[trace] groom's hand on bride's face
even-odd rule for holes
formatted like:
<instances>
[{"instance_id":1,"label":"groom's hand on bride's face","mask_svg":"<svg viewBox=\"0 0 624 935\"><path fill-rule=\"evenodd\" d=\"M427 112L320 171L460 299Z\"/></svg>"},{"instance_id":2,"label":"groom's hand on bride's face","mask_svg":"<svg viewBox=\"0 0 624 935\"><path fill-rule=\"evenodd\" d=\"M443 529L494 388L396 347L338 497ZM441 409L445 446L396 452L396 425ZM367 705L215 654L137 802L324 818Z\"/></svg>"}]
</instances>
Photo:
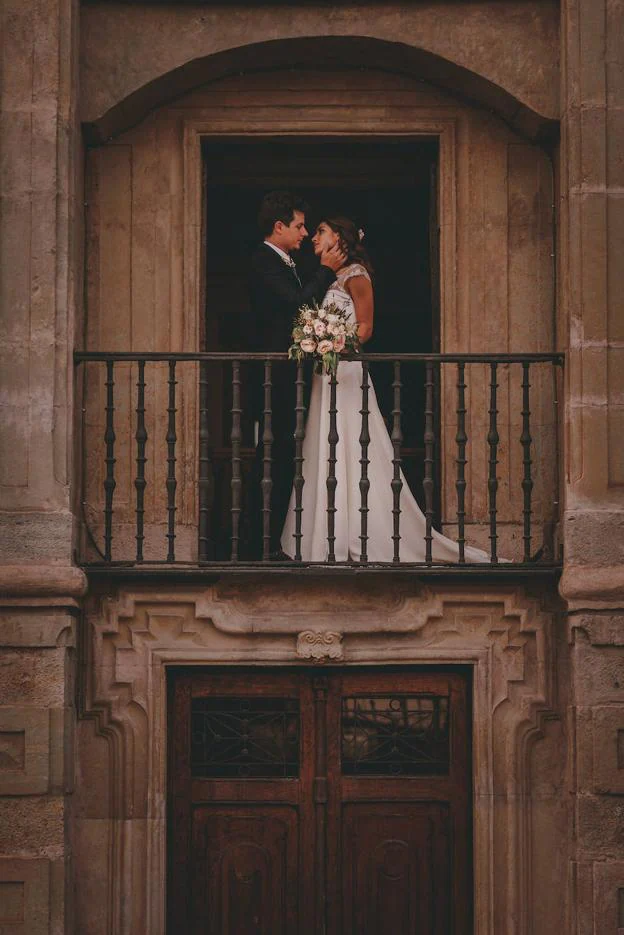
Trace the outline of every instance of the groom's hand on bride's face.
<instances>
[{"instance_id":1,"label":"groom's hand on bride's face","mask_svg":"<svg viewBox=\"0 0 624 935\"><path fill-rule=\"evenodd\" d=\"M343 266L346 259L346 252L341 248L339 243L336 243L330 248L323 250L320 257L320 264L328 267L335 272L336 272Z\"/></svg>"}]
</instances>

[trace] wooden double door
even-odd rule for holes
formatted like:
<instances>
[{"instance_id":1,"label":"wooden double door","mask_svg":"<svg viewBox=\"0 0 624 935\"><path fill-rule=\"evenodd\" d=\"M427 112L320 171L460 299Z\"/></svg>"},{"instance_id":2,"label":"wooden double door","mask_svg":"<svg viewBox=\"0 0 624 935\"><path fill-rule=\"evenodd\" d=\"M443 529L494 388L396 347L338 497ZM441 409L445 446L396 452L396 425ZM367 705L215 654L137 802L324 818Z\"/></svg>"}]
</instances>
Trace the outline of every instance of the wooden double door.
<instances>
[{"instance_id":1,"label":"wooden double door","mask_svg":"<svg viewBox=\"0 0 624 935\"><path fill-rule=\"evenodd\" d=\"M195 935L423 935L469 935L471 929L469 705L467 677L460 672L352 671L230 671L201 670L173 672L170 685L170 735L168 932Z\"/></svg>"}]
</instances>

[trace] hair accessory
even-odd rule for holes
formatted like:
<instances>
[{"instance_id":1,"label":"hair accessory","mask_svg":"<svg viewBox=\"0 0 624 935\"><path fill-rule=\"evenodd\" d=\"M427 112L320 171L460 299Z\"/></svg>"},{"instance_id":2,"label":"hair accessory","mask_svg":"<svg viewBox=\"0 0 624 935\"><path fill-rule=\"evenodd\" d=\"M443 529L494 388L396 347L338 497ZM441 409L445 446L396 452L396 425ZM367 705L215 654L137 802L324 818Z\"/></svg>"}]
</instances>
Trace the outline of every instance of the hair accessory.
<instances>
[{"instance_id":1,"label":"hair accessory","mask_svg":"<svg viewBox=\"0 0 624 935\"><path fill-rule=\"evenodd\" d=\"M365 237L365 233L364 229L361 228L357 230L358 238L361 242Z\"/></svg>"}]
</instances>

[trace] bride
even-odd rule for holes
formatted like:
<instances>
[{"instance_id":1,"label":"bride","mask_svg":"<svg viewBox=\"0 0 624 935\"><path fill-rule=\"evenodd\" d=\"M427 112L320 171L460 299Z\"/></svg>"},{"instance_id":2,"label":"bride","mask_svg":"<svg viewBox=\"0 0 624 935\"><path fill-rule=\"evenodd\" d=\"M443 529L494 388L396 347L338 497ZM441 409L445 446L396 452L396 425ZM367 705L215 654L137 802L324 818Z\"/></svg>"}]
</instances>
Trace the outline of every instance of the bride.
<instances>
[{"instance_id":1,"label":"bride","mask_svg":"<svg viewBox=\"0 0 624 935\"><path fill-rule=\"evenodd\" d=\"M337 424L335 514L335 557L337 562L360 559L361 546L360 479L361 475L360 412L362 401L362 366L361 362L344 360L339 363L337 375ZM327 523L327 478L329 451L330 403L330 376L314 373L303 450L303 472L301 557L303 561L324 562L328 554ZM355 223L346 217L330 217L319 223L312 241L317 256L338 242L346 255L346 260L324 298L323 304L334 303L348 312L357 323L360 342L364 343L372 336L374 304L370 262ZM369 378L369 419L368 474L369 480L367 553L369 562L392 562L394 554L393 531L393 446L376 399L374 388ZM400 501L400 561L417 563L426 561L426 521L401 472L402 487ZM432 530L432 557L434 562L458 562L458 544ZM281 538L281 547L286 555L293 557L295 552L295 494L293 489ZM490 557L479 549L465 547L466 562L488 562Z\"/></svg>"}]
</instances>

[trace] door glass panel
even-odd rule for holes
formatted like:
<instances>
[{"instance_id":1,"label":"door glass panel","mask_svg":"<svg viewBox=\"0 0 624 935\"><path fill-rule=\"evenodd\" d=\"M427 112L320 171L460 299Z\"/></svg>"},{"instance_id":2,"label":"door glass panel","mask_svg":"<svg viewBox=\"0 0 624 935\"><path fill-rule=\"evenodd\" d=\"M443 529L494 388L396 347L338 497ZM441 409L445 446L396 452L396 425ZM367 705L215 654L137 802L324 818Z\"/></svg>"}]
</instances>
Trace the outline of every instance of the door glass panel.
<instances>
[{"instance_id":1,"label":"door glass panel","mask_svg":"<svg viewBox=\"0 0 624 935\"><path fill-rule=\"evenodd\" d=\"M341 734L342 774L364 776L383 775L390 776L413 775L440 775L448 773L450 752L449 737L449 697L440 695L428 694L409 695L398 694L382 696L347 696L342 699Z\"/></svg>"},{"instance_id":2,"label":"door glass panel","mask_svg":"<svg viewBox=\"0 0 624 935\"><path fill-rule=\"evenodd\" d=\"M191 772L194 777L222 779L281 778L297 777L299 773L299 700L294 698L226 697L193 698L191 713L192 732L191 737Z\"/></svg>"}]
</instances>

